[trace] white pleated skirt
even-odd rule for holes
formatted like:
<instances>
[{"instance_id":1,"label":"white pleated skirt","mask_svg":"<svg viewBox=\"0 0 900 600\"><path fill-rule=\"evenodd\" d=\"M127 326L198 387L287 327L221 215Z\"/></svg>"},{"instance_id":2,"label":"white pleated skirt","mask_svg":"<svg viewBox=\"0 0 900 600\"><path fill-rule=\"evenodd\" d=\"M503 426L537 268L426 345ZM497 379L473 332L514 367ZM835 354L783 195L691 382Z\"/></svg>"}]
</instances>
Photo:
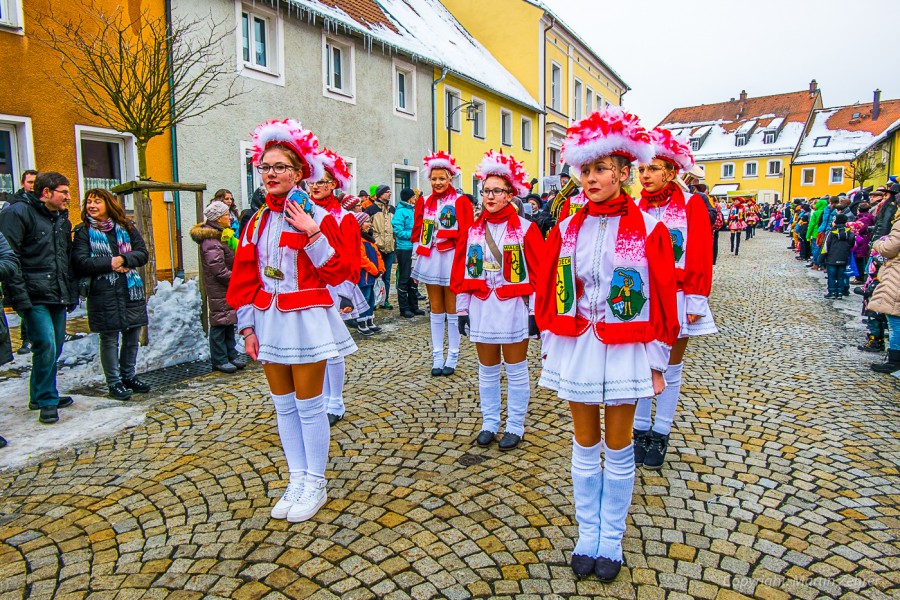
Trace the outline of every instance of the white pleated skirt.
<instances>
[{"instance_id":1,"label":"white pleated skirt","mask_svg":"<svg viewBox=\"0 0 900 600\"><path fill-rule=\"evenodd\" d=\"M686 311L685 294L680 289L677 293L677 303L678 315L681 327L678 338L686 338L714 334L719 332L710 309L708 309L706 314L698 321L692 324L688 322Z\"/></svg>"},{"instance_id":2,"label":"white pleated skirt","mask_svg":"<svg viewBox=\"0 0 900 600\"><path fill-rule=\"evenodd\" d=\"M492 344L509 344L516 343L528 338L528 319L529 313L527 305L522 297L517 297L507 300L500 300L495 293L491 293L489 297L483 301L473 296L469 306L469 325L470 329L469 338L472 342Z\"/></svg>"},{"instance_id":3,"label":"white pleated skirt","mask_svg":"<svg viewBox=\"0 0 900 600\"><path fill-rule=\"evenodd\" d=\"M619 405L635 403L638 398L654 396L651 369L645 344L641 343L606 345L597 338L592 329L577 337L560 336L548 331L543 333L542 344L543 370L537 384L555 391L560 399L587 404Z\"/></svg>"},{"instance_id":4,"label":"white pleated skirt","mask_svg":"<svg viewBox=\"0 0 900 600\"><path fill-rule=\"evenodd\" d=\"M412 272L411 277L419 282L432 285L449 286L452 266L455 251L451 249L444 251L439 251L433 247L430 256L416 255L416 260Z\"/></svg>"},{"instance_id":5,"label":"white pleated skirt","mask_svg":"<svg viewBox=\"0 0 900 600\"><path fill-rule=\"evenodd\" d=\"M370 308L363 294L357 285L349 281L346 281L337 286L328 286L329 293L331 294L334 305L338 310L341 319L345 321L358 319L361 314ZM344 296L350 299L352 305L352 310L348 313L344 313L340 312L340 304L341 300L339 296Z\"/></svg>"},{"instance_id":6,"label":"white pleated skirt","mask_svg":"<svg viewBox=\"0 0 900 600\"><path fill-rule=\"evenodd\" d=\"M254 309L254 327L260 346L258 361L265 363L290 364L305 364L348 355L356 351L357 347L335 306L325 308L319 307L290 312L281 312L273 306L266 310Z\"/></svg>"}]
</instances>

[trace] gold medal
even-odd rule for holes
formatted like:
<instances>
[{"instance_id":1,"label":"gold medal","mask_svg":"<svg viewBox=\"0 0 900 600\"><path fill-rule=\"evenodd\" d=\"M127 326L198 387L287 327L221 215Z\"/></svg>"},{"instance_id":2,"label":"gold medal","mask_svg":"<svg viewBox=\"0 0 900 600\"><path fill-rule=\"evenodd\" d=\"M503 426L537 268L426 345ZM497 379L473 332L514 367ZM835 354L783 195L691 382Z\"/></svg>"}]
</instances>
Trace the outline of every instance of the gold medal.
<instances>
[{"instance_id":1,"label":"gold medal","mask_svg":"<svg viewBox=\"0 0 900 600\"><path fill-rule=\"evenodd\" d=\"M278 280L283 280L284 276L283 272L279 269L271 266L266 266L264 269L264 275L270 278Z\"/></svg>"}]
</instances>

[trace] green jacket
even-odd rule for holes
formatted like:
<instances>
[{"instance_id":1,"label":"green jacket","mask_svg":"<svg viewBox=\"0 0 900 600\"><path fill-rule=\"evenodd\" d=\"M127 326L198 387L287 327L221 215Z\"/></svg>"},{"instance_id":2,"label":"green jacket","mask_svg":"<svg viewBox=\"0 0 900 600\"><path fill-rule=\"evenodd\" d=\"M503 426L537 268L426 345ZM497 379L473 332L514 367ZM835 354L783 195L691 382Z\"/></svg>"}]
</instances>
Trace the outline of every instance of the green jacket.
<instances>
[{"instance_id":1,"label":"green jacket","mask_svg":"<svg viewBox=\"0 0 900 600\"><path fill-rule=\"evenodd\" d=\"M808 241L813 242L816 238L818 234L818 228L821 221L824 210L828 203L826 199L820 198L816 203L813 211L811 215L806 237Z\"/></svg>"}]
</instances>

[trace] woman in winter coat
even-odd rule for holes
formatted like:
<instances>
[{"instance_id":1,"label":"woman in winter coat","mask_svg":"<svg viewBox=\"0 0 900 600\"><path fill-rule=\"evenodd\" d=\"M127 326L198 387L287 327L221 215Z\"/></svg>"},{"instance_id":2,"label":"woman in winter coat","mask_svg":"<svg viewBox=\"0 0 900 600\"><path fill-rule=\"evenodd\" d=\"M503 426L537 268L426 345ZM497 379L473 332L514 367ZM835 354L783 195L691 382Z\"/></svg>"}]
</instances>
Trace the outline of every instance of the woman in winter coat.
<instances>
[{"instance_id":1,"label":"woman in winter coat","mask_svg":"<svg viewBox=\"0 0 900 600\"><path fill-rule=\"evenodd\" d=\"M896 219L888 235L877 240L873 244L873 250L886 259L878 272L878 283L868 304L868 310L886 315L890 328L890 335L888 343L887 362L870 365L872 370L881 373L891 373L900 369L900 219Z\"/></svg>"},{"instance_id":2,"label":"woman in winter coat","mask_svg":"<svg viewBox=\"0 0 900 600\"><path fill-rule=\"evenodd\" d=\"M2 234L0 234L0 281L3 281L15 273L19 271L20 267L17 257ZM13 361L13 356L11 342L8 325L4 311L0 308L0 366ZM6 439L0 436L0 448L5 447L7 443ZM2 300L2 295L0 295L0 300Z\"/></svg>"},{"instance_id":3,"label":"woman in winter coat","mask_svg":"<svg viewBox=\"0 0 900 600\"><path fill-rule=\"evenodd\" d=\"M148 324L144 284L137 270L148 262L149 256L145 243L134 223L128 221L122 208L109 191L102 189L91 189L86 192L81 214L82 222L75 228L72 252L72 264L77 276L90 280L87 296L88 325L91 331L100 333L100 357L110 396L117 400L127 400L134 393L147 393L151 388L137 378L135 372L141 327Z\"/></svg>"},{"instance_id":4,"label":"woman in winter coat","mask_svg":"<svg viewBox=\"0 0 900 600\"><path fill-rule=\"evenodd\" d=\"M235 231L235 235L239 235L240 223L240 215L237 207L235 203L234 197L230 190L226 189L218 189L214 196L213 201L219 201L225 204L228 209L228 213L230 218L229 228Z\"/></svg>"},{"instance_id":5,"label":"woman in winter coat","mask_svg":"<svg viewBox=\"0 0 900 600\"><path fill-rule=\"evenodd\" d=\"M422 193L409 188L403 188L400 193L400 200L397 204L391 223L396 241L396 255L398 271L398 277L397 292L400 315L405 318L424 315L424 311L418 309L418 301L411 274L412 264L413 245L411 239L414 217L414 205Z\"/></svg>"},{"instance_id":6,"label":"woman in winter coat","mask_svg":"<svg viewBox=\"0 0 900 600\"><path fill-rule=\"evenodd\" d=\"M201 276L206 293L209 310L209 337L210 359L213 369L230 374L245 367L246 363L238 357L235 342L236 311L227 304L226 295L231 276L238 241L232 228L232 215L227 204L217 200L210 203L204 211L206 221L193 227L190 232L191 238L200 245Z\"/></svg>"},{"instance_id":7,"label":"woman in winter coat","mask_svg":"<svg viewBox=\"0 0 900 600\"><path fill-rule=\"evenodd\" d=\"M534 293L539 282L539 270L544 244L538 227L532 222L519 216L512 202L513 196L528 193L528 176L523 166L514 157L490 150L474 171L482 183L483 211L468 230L461 233L451 274L451 286L457 297L456 309L459 320L459 332L475 343L478 359L479 391L483 424L475 442L481 446L492 445L499 431L501 416L501 367L505 364L507 384L507 419L505 431L499 443L500 450L512 450L523 439L525 419L530 398L530 382L527 355L529 337L539 335L534 315Z\"/></svg>"}]
</instances>

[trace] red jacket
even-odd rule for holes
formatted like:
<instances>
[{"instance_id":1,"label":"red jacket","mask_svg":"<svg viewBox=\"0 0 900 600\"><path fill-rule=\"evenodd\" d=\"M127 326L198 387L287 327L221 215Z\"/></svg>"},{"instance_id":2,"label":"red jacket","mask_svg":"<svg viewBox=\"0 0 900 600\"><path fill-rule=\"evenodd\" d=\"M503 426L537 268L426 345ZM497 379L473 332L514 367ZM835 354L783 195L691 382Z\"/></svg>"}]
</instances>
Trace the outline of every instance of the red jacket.
<instances>
[{"instance_id":1,"label":"red jacket","mask_svg":"<svg viewBox=\"0 0 900 600\"><path fill-rule=\"evenodd\" d=\"M458 231L444 230L438 228L435 234L436 238L435 246L438 251L445 251L455 248L458 237L470 227L474 219L472 204L466 197L460 195L455 202L457 225ZM414 220L410 240L414 245L420 238L422 228L424 209L427 199L421 195L414 206Z\"/></svg>"},{"instance_id":2,"label":"red jacket","mask_svg":"<svg viewBox=\"0 0 900 600\"><path fill-rule=\"evenodd\" d=\"M360 275L360 259L358 250L360 243L360 231L359 224L353 214L342 208L339 201L333 195L321 202L313 200L328 212L339 224L340 234L341 254L348 257L348 275L347 280L356 285Z\"/></svg>"}]
</instances>

